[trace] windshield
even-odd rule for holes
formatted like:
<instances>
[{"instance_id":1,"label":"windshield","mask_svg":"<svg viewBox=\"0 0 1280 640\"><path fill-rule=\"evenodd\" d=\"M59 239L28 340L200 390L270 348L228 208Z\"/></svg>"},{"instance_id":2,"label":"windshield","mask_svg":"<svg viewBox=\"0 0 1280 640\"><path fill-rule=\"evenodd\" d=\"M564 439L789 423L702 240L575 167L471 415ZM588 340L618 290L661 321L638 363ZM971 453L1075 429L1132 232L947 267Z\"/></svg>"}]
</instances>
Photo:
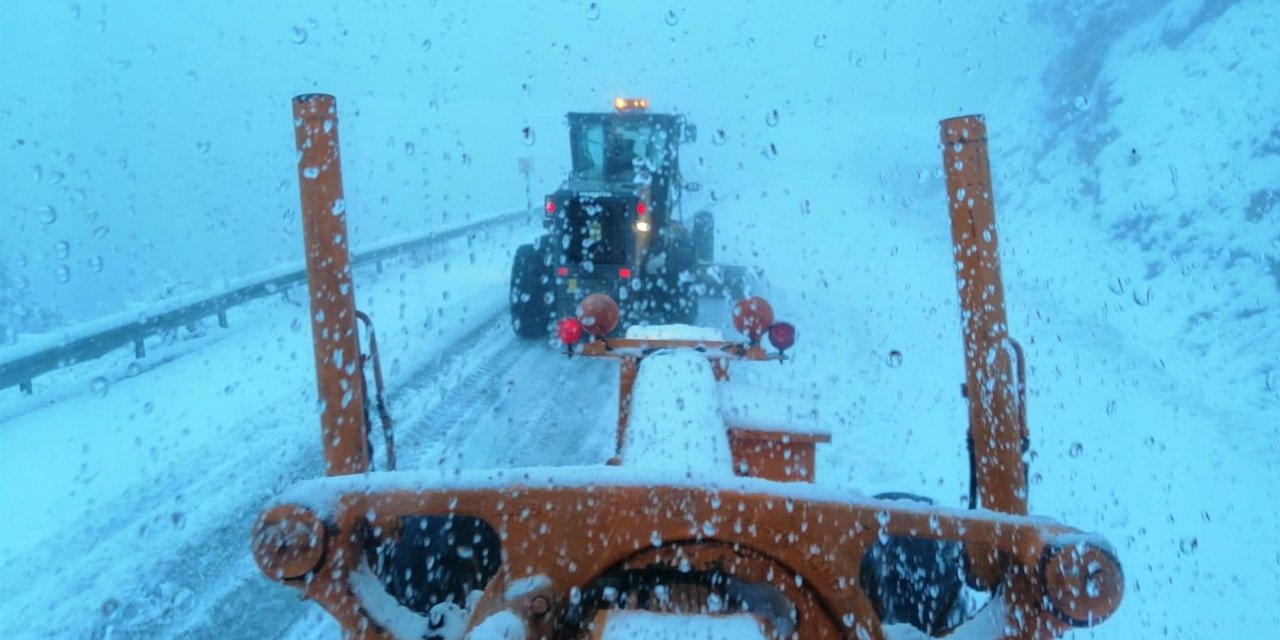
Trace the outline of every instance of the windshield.
<instances>
[{"instance_id":1,"label":"windshield","mask_svg":"<svg viewBox=\"0 0 1280 640\"><path fill-rule=\"evenodd\" d=\"M630 180L639 176L643 177L663 164L673 154L668 149L668 144L671 139L667 128L647 120L599 117L579 120L571 124L571 133L573 157L573 172L576 177L597 180Z\"/></svg>"},{"instance_id":2,"label":"windshield","mask_svg":"<svg viewBox=\"0 0 1280 640\"><path fill-rule=\"evenodd\" d=\"M350 634L460 640L472 627L434 610L421 617L385 589L376 544L354 556L350 535L403 533L405 522L367 494L340 539L298 518L276 549L322 552L321 567L281 585L250 557L250 524L295 482L320 505L315 477L371 455L375 471L321 480L359 488L456 486L475 495L501 485L526 496L582 486L591 497L528 509L508 495L485 502L504 557L564 558L564 572L507 563L484 600L445 603L460 616L527 611L546 592L536 634L572 637L554 628L598 576L594 563L628 571L665 561L701 600L733 614L736 594L701 559L750 586L760 581L734 558L777 554L788 597L812 592L817 605L797 604L797 628L822 615L859 638L841 617L871 601L859 569L867 557L878 585L909 583L952 599L984 616L954 635L1109 639L1280 637L1280 509L1265 507L1280 468L1280 0L700 1L149 2L0 0L0 509L0 638L339 638L345 632L326 610L346 612ZM1073 548L1080 537L1010 528L1009 497L1040 516L1097 533L1124 564L1125 601L1103 627L1068 631L1067 616L1031 614L1064 580L1089 577L1080 599L1102 590L1093 568L1041 548L1033 539ZM400 538L424 563L386 583L432 580L465 591L486 549L464 501L441 526ZM599 291L617 304L621 334L741 343L725 355L611 350L608 361L565 352L606 343L577 318L579 302ZM926 581L914 560L956 557L908 543L953 538L972 499L990 525L967 528L975 567L950 562L946 580ZM797 482L779 486L721 458L733 430ZM599 531L620 509L604 491L611 478L637 496L673 489L688 499L643 501L650 518ZM865 505L890 491L934 500L884 503L872 519L822 520L804 501ZM790 543L795 513L809 530L882 546L877 556ZM656 446L634 448L668 469L634 469L617 436L621 413ZM770 363L738 362L777 337L796 343ZM693 553L702 542L739 540L737 527L770 544ZM1004 319L978 330L959 293L985 314L1002 300ZM971 482L977 463L1004 466L1009 482ZM947 512L909 538L895 533L932 507ZM740 510L738 496L768 487L781 500ZM992 413L1002 419L997 440L968 430ZM979 114L984 125L945 132L939 121ZM784 443L753 439L740 425L776 428ZM799 429L828 429L830 443L800 442ZM948 172L980 168L991 175L949 184ZM944 637L901 627L866 637ZM1002 268L1002 285L975 277L977 266ZM970 377L965 366L979 356L999 366ZM368 609L387 614L378 627L353 623ZM763 625L790 614L749 605ZM968 588L1013 576L992 595ZM414 605L439 590L399 590ZM995 223L963 217L990 204ZM1006 612L1035 628L1002 629ZM983 143L985 158L951 156ZM346 434L320 425L341 414ZM344 598L329 610L307 596ZM321 388L316 371L345 378Z\"/></svg>"}]
</instances>

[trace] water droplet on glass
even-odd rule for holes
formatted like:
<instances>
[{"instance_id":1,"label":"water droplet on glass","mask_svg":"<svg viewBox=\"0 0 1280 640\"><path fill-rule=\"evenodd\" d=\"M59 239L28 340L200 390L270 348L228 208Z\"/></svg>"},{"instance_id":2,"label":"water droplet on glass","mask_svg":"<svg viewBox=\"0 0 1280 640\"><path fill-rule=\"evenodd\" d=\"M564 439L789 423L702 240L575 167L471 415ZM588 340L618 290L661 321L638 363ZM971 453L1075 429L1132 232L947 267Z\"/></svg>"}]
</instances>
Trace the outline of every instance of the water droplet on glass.
<instances>
[{"instance_id":1,"label":"water droplet on glass","mask_svg":"<svg viewBox=\"0 0 1280 640\"><path fill-rule=\"evenodd\" d=\"M1114 294L1119 295L1123 294L1124 290L1124 284L1121 278L1117 277L1108 282L1108 289Z\"/></svg>"},{"instance_id":2,"label":"water droplet on glass","mask_svg":"<svg viewBox=\"0 0 1280 640\"><path fill-rule=\"evenodd\" d=\"M522 142L527 146L533 146L536 142L536 134L533 128L529 126L527 126L522 129Z\"/></svg>"},{"instance_id":3,"label":"water droplet on glass","mask_svg":"<svg viewBox=\"0 0 1280 640\"><path fill-rule=\"evenodd\" d=\"M411 156L415 155L416 151L416 145L412 142L406 142L404 145L404 150L406 155Z\"/></svg>"},{"instance_id":4,"label":"water droplet on glass","mask_svg":"<svg viewBox=\"0 0 1280 640\"><path fill-rule=\"evenodd\" d=\"M303 171L303 177L307 179L317 179L320 170L316 167L306 167Z\"/></svg>"},{"instance_id":5,"label":"water droplet on glass","mask_svg":"<svg viewBox=\"0 0 1280 640\"><path fill-rule=\"evenodd\" d=\"M662 537L658 531L656 530L651 532L650 541L653 547L661 547L663 543Z\"/></svg>"},{"instance_id":6,"label":"water droplet on glass","mask_svg":"<svg viewBox=\"0 0 1280 640\"><path fill-rule=\"evenodd\" d=\"M95 256L90 258L87 263L91 271L97 273L103 271L103 258L100 256Z\"/></svg>"},{"instance_id":7,"label":"water droplet on glass","mask_svg":"<svg viewBox=\"0 0 1280 640\"><path fill-rule=\"evenodd\" d=\"M57 212L54 207L48 205L37 208L35 211L40 222L46 225L53 224L57 219Z\"/></svg>"},{"instance_id":8,"label":"water droplet on glass","mask_svg":"<svg viewBox=\"0 0 1280 640\"><path fill-rule=\"evenodd\" d=\"M598 19L600 15L600 10L597 2L591 2L588 6L586 16L588 20L594 21Z\"/></svg>"},{"instance_id":9,"label":"water droplet on glass","mask_svg":"<svg viewBox=\"0 0 1280 640\"><path fill-rule=\"evenodd\" d=\"M1117 402L1114 400L1110 400L1106 406L1106 412L1109 417L1115 414L1117 410Z\"/></svg>"},{"instance_id":10,"label":"water droplet on glass","mask_svg":"<svg viewBox=\"0 0 1280 640\"><path fill-rule=\"evenodd\" d=\"M143 409L144 414L151 414L154 410L154 406L155 406L153 402L148 401L144 404Z\"/></svg>"},{"instance_id":11,"label":"water droplet on glass","mask_svg":"<svg viewBox=\"0 0 1280 640\"><path fill-rule=\"evenodd\" d=\"M292 43L300 45L303 44L307 41L309 35L306 29L296 26L292 28L291 39Z\"/></svg>"},{"instance_id":12,"label":"water droplet on glass","mask_svg":"<svg viewBox=\"0 0 1280 640\"><path fill-rule=\"evenodd\" d=\"M100 398L107 397L109 390L109 382L106 377L100 376L91 379L90 387L93 394Z\"/></svg>"},{"instance_id":13,"label":"water droplet on glass","mask_svg":"<svg viewBox=\"0 0 1280 640\"><path fill-rule=\"evenodd\" d=\"M897 350L891 350L887 357L887 363L890 368L897 368L902 364L903 356L901 352Z\"/></svg>"},{"instance_id":14,"label":"water droplet on glass","mask_svg":"<svg viewBox=\"0 0 1280 640\"><path fill-rule=\"evenodd\" d=\"M765 158L769 159L773 159L777 157L778 152L775 143L770 143L762 150L762 154Z\"/></svg>"},{"instance_id":15,"label":"water droplet on glass","mask_svg":"<svg viewBox=\"0 0 1280 640\"><path fill-rule=\"evenodd\" d=\"M827 42L827 36L824 34L818 34L813 41L813 45L817 48L822 48L826 46Z\"/></svg>"},{"instance_id":16,"label":"water droplet on glass","mask_svg":"<svg viewBox=\"0 0 1280 640\"><path fill-rule=\"evenodd\" d=\"M67 259L70 254L70 244L66 241L57 241L54 246L54 253L57 259Z\"/></svg>"},{"instance_id":17,"label":"water droplet on glass","mask_svg":"<svg viewBox=\"0 0 1280 640\"><path fill-rule=\"evenodd\" d=\"M1092 109L1091 101L1086 96L1078 96L1073 100L1073 105L1076 110L1080 112L1086 112Z\"/></svg>"},{"instance_id":18,"label":"water droplet on glass","mask_svg":"<svg viewBox=\"0 0 1280 640\"><path fill-rule=\"evenodd\" d=\"M1078 442L1071 444L1069 451L1070 458L1080 458L1083 453L1083 445Z\"/></svg>"},{"instance_id":19,"label":"water droplet on glass","mask_svg":"<svg viewBox=\"0 0 1280 640\"><path fill-rule=\"evenodd\" d=\"M1198 541L1196 537L1186 537L1181 540L1179 545L1180 549L1183 554L1190 554L1194 552L1198 549Z\"/></svg>"},{"instance_id":20,"label":"water droplet on glass","mask_svg":"<svg viewBox=\"0 0 1280 640\"><path fill-rule=\"evenodd\" d=\"M421 50L425 52L426 51L430 51L433 45L432 39L427 38L422 41L420 45Z\"/></svg>"},{"instance_id":21,"label":"water droplet on glass","mask_svg":"<svg viewBox=\"0 0 1280 640\"><path fill-rule=\"evenodd\" d=\"M669 10L665 16L665 21L667 25L671 26L675 26L679 21L679 17L677 13L673 10Z\"/></svg>"},{"instance_id":22,"label":"water droplet on glass","mask_svg":"<svg viewBox=\"0 0 1280 640\"><path fill-rule=\"evenodd\" d=\"M55 276L58 283L63 284L68 283L71 277L70 270L66 265L60 265L55 268Z\"/></svg>"},{"instance_id":23,"label":"water droplet on glass","mask_svg":"<svg viewBox=\"0 0 1280 640\"><path fill-rule=\"evenodd\" d=\"M713 134L711 140L712 144L716 145L720 145L726 143L727 136L726 132L722 129L717 129Z\"/></svg>"},{"instance_id":24,"label":"water droplet on glass","mask_svg":"<svg viewBox=\"0 0 1280 640\"><path fill-rule=\"evenodd\" d=\"M197 150L202 154L206 154L210 151L211 145L208 141L201 141L196 144Z\"/></svg>"},{"instance_id":25,"label":"water droplet on glass","mask_svg":"<svg viewBox=\"0 0 1280 640\"><path fill-rule=\"evenodd\" d=\"M771 127L775 126L779 123L780 116L779 112L775 109L767 112L765 119L766 124Z\"/></svg>"},{"instance_id":26,"label":"water droplet on glass","mask_svg":"<svg viewBox=\"0 0 1280 640\"><path fill-rule=\"evenodd\" d=\"M93 233L94 237L99 239L104 238L108 235L110 231L109 226L104 225L98 227L94 229Z\"/></svg>"},{"instance_id":27,"label":"water droplet on glass","mask_svg":"<svg viewBox=\"0 0 1280 640\"><path fill-rule=\"evenodd\" d=\"M1153 297L1150 287L1145 292L1141 294L1135 289L1133 292L1133 301L1139 306L1148 306L1152 301Z\"/></svg>"}]
</instances>

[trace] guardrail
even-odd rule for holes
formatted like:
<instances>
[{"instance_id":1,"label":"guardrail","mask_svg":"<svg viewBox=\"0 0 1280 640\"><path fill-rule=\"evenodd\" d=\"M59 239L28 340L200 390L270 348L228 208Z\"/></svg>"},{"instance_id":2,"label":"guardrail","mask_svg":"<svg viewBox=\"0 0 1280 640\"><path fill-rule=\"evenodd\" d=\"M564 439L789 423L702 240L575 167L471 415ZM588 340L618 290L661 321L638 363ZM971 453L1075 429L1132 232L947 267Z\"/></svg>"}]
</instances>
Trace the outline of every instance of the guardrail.
<instances>
[{"instance_id":1,"label":"guardrail","mask_svg":"<svg viewBox=\"0 0 1280 640\"><path fill-rule=\"evenodd\" d=\"M291 266L258 274L241 283L214 294L195 294L173 299L141 312L127 311L75 326L52 335L0 350L0 390L17 385L24 394L32 394L32 380L42 374L98 358L112 351L133 344L136 357L145 357L145 339L164 331L181 327L205 317L217 316L221 327L227 327L226 310L250 301L278 293L306 280L305 269L300 266ZM516 222L530 214L522 210L443 230L436 230L409 238L384 241L354 253L353 262L356 267L377 263L436 244L451 241L488 228Z\"/></svg>"}]
</instances>

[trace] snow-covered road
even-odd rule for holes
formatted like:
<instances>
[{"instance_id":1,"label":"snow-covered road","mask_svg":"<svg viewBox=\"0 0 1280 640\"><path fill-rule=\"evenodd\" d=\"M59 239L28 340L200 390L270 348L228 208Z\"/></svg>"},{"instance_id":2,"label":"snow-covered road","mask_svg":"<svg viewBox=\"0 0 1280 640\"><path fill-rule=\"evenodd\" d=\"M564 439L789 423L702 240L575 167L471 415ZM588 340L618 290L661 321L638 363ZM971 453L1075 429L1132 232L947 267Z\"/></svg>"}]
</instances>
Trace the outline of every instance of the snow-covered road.
<instances>
[{"instance_id":1,"label":"snow-covered road","mask_svg":"<svg viewBox=\"0 0 1280 640\"><path fill-rule=\"evenodd\" d=\"M198 350L179 344L171 362L145 371L114 358L62 373L47 392L61 401L10 417L0 438L0 499L13 521L30 523L0 540L0 588L10 595L0 616L0 634L9 637L204 637L217 633L238 637L263 637L287 628L306 610L289 593L261 580L247 552L247 532L262 500L296 480L321 474L306 310L286 296L237 308L229 330L200 340ZM536 354L549 348L513 340L505 322L510 246L531 233L524 228L507 228L396 265L377 275L372 268L357 273L360 306L376 319L404 451L415 453L414 443L431 442L444 457L443 435L468 432L496 392L522 387L505 381L514 374L526 385L551 384L564 362ZM149 357L166 360L166 347L157 347Z\"/></svg>"}]
</instances>

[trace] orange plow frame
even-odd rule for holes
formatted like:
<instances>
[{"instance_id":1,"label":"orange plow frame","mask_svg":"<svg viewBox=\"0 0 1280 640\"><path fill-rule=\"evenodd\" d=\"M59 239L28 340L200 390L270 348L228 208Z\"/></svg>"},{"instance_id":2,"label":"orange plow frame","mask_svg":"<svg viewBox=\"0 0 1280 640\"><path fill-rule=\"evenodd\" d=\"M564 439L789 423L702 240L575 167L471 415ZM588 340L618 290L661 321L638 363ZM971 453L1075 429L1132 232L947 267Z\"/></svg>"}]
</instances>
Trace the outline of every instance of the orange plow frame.
<instances>
[{"instance_id":1,"label":"orange plow frame","mask_svg":"<svg viewBox=\"0 0 1280 640\"><path fill-rule=\"evenodd\" d=\"M1104 621L1120 606L1124 574L1105 540L1045 519L1028 516L1022 448L1027 436L1020 375L1005 328L984 129L979 116L942 123L965 331L973 473L978 510L959 510L876 499L808 484L723 474L672 480L622 465L563 469L509 469L450 476L397 472L356 475L366 470L367 439L346 419L324 427L329 476L300 483L272 502L253 525L253 558L268 577L300 590L336 618L350 639L391 639L391 626L362 601L357 580L368 568L368 550L397 535L404 518L418 516L475 517L492 527L501 543L501 567L483 588L468 621L468 630L501 611L516 617L528 639L586 636L589 630L568 620L576 598L609 571L660 566L716 573L770 587L794 605L795 638L882 640L885 636L870 599L859 585L859 567L875 544L894 537L963 543L973 581L994 588L992 601L957 629L978 637L1043 640ZM728 379L727 361L778 359L759 346L757 333L750 344L598 339L581 346L580 354L621 358L618 438L624 440L631 385L643 355L657 348L697 349L711 359L717 379ZM304 137L336 154L336 112L325 102L334 126L310 127ZM317 337L317 366L324 361Z\"/></svg>"},{"instance_id":2,"label":"orange plow frame","mask_svg":"<svg viewBox=\"0 0 1280 640\"><path fill-rule=\"evenodd\" d=\"M780 567L770 582L797 605L799 638L884 638L871 604L857 584L858 567L870 547L881 537L905 537L978 543L996 550L1006 559L998 601L997 629L1009 629L1008 638L1053 639L1073 627L1100 623L1118 607L1122 588L1121 569L1104 542L1044 519L977 512L904 507L899 503L848 496L843 500L806 496L806 484L791 492L763 480L719 481L720 488L661 485L634 486L642 481L628 473L618 485L610 485L608 472L588 486L538 486L537 478L522 482L515 469L509 485L482 489L379 489L377 483L344 491L343 478L313 481L308 498L328 493L316 511L292 502L268 510L255 526L255 558L268 576L303 589L306 596L322 604L353 638L394 638L364 613L349 582L376 530L393 531L399 517L422 515L475 516L494 526L502 540L503 570L487 586L472 622L498 610L509 610L524 618L528 638L551 638L574 590L581 591L599 574L659 548L680 548L693 568L715 565L730 576L751 580ZM539 575L549 578L545 587L509 602L503 595L514 580ZM417 481L411 474L392 473L410 482Z\"/></svg>"}]
</instances>

